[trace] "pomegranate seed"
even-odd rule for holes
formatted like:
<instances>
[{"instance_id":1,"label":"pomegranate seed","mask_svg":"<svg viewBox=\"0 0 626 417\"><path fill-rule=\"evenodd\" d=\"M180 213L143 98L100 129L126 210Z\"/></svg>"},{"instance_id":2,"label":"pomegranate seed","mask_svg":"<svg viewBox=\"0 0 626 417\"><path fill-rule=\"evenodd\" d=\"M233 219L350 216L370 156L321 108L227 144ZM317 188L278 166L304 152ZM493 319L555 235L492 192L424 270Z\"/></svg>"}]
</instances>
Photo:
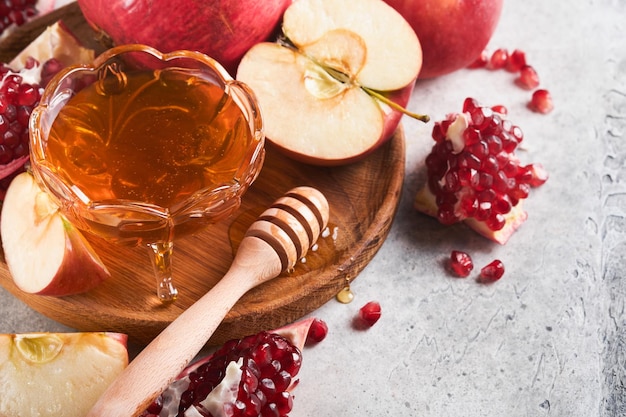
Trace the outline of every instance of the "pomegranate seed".
<instances>
[{"instance_id":1,"label":"pomegranate seed","mask_svg":"<svg viewBox=\"0 0 626 417\"><path fill-rule=\"evenodd\" d=\"M505 68L508 62L509 54L507 50L503 48L498 48L500 49L495 50L488 61L487 68L491 70L496 70Z\"/></svg>"},{"instance_id":2,"label":"pomegranate seed","mask_svg":"<svg viewBox=\"0 0 626 417\"><path fill-rule=\"evenodd\" d=\"M486 67L489 61L489 55L487 51L483 50L477 59L471 63L468 67L469 69L473 69L484 68Z\"/></svg>"},{"instance_id":3,"label":"pomegranate seed","mask_svg":"<svg viewBox=\"0 0 626 417\"><path fill-rule=\"evenodd\" d=\"M505 271L504 264L500 260L496 259L481 269L480 278L481 282L493 282L499 280L503 275Z\"/></svg>"},{"instance_id":4,"label":"pomegranate seed","mask_svg":"<svg viewBox=\"0 0 626 417\"><path fill-rule=\"evenodd\" d=\"M474 265L470 255L462 251L452 250L450 258L450 265L455 274L460 277L467 277L473 269Z\"/></svg>"},{"instance_id":5,"label":"pomegranate seed","mask_svg":"<svg viewBox=\"0 0 626 417\"><path fill-rule=\"evenodd\" d=\"M542 185L546 182L549 177L548 173L545 169L542 164L538 163L533 163L528 166L532 175L529 183L531 187L537 187Z\"/></svg>"},{"instance_id":6,"label":"pomegranate seed","mask_svg":"<svg viewBox=\"0 0 626 417\"><path fill-rule=\"evenodd\" d=\"M35 106L39 103L41 90L45 85L42 80L34 84L25 83L20 72L15 72L5 64L0 64L0 165L5 165L28 155L29 149L29 142L28 123L30 115ZM2 17L7 15L8 10L15 10L36 3L32 0L10 2L0 2L6 9L0 10L0 22ZM24 70L35 71L39 65L38 61L32 58L26 60ZM48 71L51 77L62 68L60 64L51 65ZM0 185L0 197L6 190L6 184L11 182L3 181ZM4 177L11 178L12 172L5 170ZM19 171L23 168L16 165L15 169ZM45 69L41 67L41 75Z\"/></svg>"},{"instance_id":7,"label":"pomegranate seed","mask_svg":"<svg viewBox=\"0 0 626 417\"><path fill-rule=\"evenodd\" d=\"M427 180L428 188L432 192L437 209L436 216L440 223L448 225L470 218L483 222L488 229L495 232L505 227L507 215L519 201L528 197L531 187L538 186L547 180L547 174L540 164L522 165L514 152L524 137L522 129L491 108L482 106L473 98L466 98L463 103L463 115L451 113L442 121L436 122L433 131L434 144L430 154L426 158ZM453 150L452 141L447 134L447 128L459 117L464 117L468 125L461 135L461 144L457 143Z\"/></svg>"},{"instance_id":8,"label":"pomegranate seed","mask_svg":"<svg viewBox=\"0 0 626 417\"><path fill-rule=\"evenodd\" d=\"M532 110L539 113L546 114L552 111L554 107L553 102L551 95L549 91L545 89L540 89L535 91L532 95L531 101L528 103L528 107Z\"/></svg>"},{"instance_id":9,"label":"pomegranate seed","mask_svg":"<svg viewBox=\"0 0 626 417\"><path fill-rule=\"evenodd\" d=\"M525 52L516 48L509 56L506 67L507 71L515 73L520 71L526 64L526 59Z\"/></svg>"},{"instance_id":10,"label":"pomegranate seed","mask_svg":"<svg viewBox=\"0 0 626 417\"><path fill-rule=\"evenodd\" d=\"M496 113L503 115L507 115L508 114L508 110L506 106L502 105L495 105L491 107L491 110Z\"/></svg>"},{"instance_id":11,"label":"pomegranate seed","mask_svg":"<svg viewBox=\"0 0 626 417\"><path fill-rule=\"evenodd\" d=\"M529 65L524 65L519 72L519 76L515 82L521 87L528 90L532 90L538 87L540 83L538 74L533 67Z\"/></svg>"},{"instance_id":12,"label":"pomegranate seed","mask_svg":"<svg viewBox=\"0 0 626 417\"><path fill-rule=\"evenodd\" d=\"M328 331L328 327L325 321L320 319L316 318L311 325L306 340L306 344L315 344L320 342L326 338Z\"/></svg>"},{"instance_id":13,"label":"pomegranate seed","mask_svg":"<svg viewBox=\"0 0 626 417\"><path fill-rule=\"evenodd\" d=\"M370 301L360 308L358 316L363 323L369 327L371 327L380 319L381 315L381 307L379 303L375 301Z\"/></svg>"}]
</instances>

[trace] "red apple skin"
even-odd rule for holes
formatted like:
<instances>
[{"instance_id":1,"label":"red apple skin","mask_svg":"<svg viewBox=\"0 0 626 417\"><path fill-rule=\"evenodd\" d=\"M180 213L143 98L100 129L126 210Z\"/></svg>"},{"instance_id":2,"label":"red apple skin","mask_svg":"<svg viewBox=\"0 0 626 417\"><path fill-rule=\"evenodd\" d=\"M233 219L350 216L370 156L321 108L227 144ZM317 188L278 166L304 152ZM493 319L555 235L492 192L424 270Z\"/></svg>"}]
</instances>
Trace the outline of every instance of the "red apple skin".
<instances>
[{"instance_id":1,"label":"red apple skin","mask_svg":"<svg viewBox=\"0 0 626 417\"><path fill-rule=\"evenodd\" d=\"M0 229L5 261L16 286L27 293L59 297L86 292L94 288L110 276L110 272L95 252L83 234L59 213L51 214L46 223L35 225L36 211L34 200L41 191L30 172L23 172L12 181L3 204L0 219ZM54 239L45 242L62 248L62 256L54 271L49 271L49 278L45 286L35 286L26 280L38 280L31 275L32 271L24 273L24 264L35 258L45 257L46 253L33 252L28 245L28 240L41 239L54 235ZM48 272L40 269L37 273L44 274ZM26 230L30 230L33 236L29 237ZM62 233L56 233L62 226Z\"/></svg>"},{"instance_id":2,"label":"red apple skin","mask_svg":"<svg viewBox=\"0 0 626 417\"><path fill-rule=\"evenodd\" d=\"M247 50L255 44L270 38L277 28L284 12L292 0L224 0L220 1L122 0L79 0L78 4L85 18L93 28L100 32L104 32L116 45L134 43L145 44L154 47L162 52L170 52L174 50L195 50L205 53L219 62L233 75L238 63Z\"/></svg>"},{"instance_id":3,"label":"red apple skin","mask_svg":"<svg viewBox=\"0 0 626 417\"><path fill-rule=\"evenodd\" d=\"M500 18L504 0L385 0L385 2L397 10L414 29L421 43L423 54L423 65L418 79L427 79L447 74L466 67L478 58L487 45L493 34Z\"/></svg>"},{"instance_id":4,"label":"red apple skin","mask_svg":"<svg viewBox=\"0 0 626 417\"><path fill-rule=\"evenodd\" d=\"M89 251L85 249L85 245L89 245L81 232L76 229L64 219L64 225L66 228L66 242L64 258L62 263L54 278L50 281L49 285L37 292L38 295L42 295L59 297L87 292L101 284L106 279L110 277L110 273L106 267L100 261L93 258Z\"/></svg>"},{"instance_id":5,"label":"red apple skin","mask_svg":"<svg viewBox=\"0 0 626 417\"><path fill-rule=\"evenodd\" d=\"M397 110L392 110L384 115L384 121L383 130L378 141L365 152L349 158L339 159L322 159L307 155L295 152L293 150L285 148L272 141L270 137L267 138L269 147L273 147L290 158L303 163L311 165L324 167L341 166L357 162L363 159L375 151L392 137L399 125L404 114ZM410 99L415 86L415 82L411 82L410 84L396 91L383 93L384 96L403 108L406 108Z\"/></svg>"}]
</instances>

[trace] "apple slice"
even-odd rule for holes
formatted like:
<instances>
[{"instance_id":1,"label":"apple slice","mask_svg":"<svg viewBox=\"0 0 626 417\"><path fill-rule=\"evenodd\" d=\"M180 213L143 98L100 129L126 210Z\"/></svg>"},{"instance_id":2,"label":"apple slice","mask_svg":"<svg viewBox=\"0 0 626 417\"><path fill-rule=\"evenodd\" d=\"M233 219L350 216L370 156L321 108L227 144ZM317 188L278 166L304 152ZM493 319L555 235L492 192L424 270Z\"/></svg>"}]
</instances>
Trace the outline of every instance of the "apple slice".
<instances>
[{"instance_id":1,"label":"apple slice","mask_svg":"<svg viewBox=\"0 0 626 417\"><path fill-rule=\"evenodd\" d=\"M0 334L0 416L35 416L80 417L85 415L112 381L128 365L127 336L119 333L32 333L28 334Z\"/></svg>"},{"instance_id":2,"label":"apple slice","mask_svg":"<svg viewBox=\"0 0 626 417\"><path fill-rule=\"evenodd\" d=\"M61 296L85 292L93 288L110 275L107 269L81 232L68 222L48 195L40 188L31 173L25 172L18 175L10 184L3 204L0 220L0 231L6 262L15 284L24 292L44 295Z\"/></svg>"},{"instance_id":3,"label":"apple slice","mask_svg":"<svg viewBox=\"0 0 626 417\"><path fill-rule=\"evenodd\" d=\"M236 78L250 86L256 94L263 115L266 136L269 142L295 159L317 165L341 165L361 159L389 139L397 127L408 103L422 63L421 47L414 31L401 15L381 0L299 0L292 3L284 14L282 28L284 38L277 43L259 43L248 51L239 65ZM425 116L411 115L426 120Z\"/></svg>"}]
</instances>

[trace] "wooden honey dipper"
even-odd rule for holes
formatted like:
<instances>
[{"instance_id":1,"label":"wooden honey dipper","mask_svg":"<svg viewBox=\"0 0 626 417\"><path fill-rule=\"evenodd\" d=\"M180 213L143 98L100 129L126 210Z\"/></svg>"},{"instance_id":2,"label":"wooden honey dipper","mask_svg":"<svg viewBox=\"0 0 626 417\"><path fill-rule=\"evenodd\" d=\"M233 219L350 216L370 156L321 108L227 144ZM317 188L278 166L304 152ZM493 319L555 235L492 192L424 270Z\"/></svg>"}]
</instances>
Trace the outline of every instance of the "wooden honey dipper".
<instances>
[{"instance_id":1,"label":"wooden honey dipper","mask_svg":"<svg viewBox=\"0 0 626 417\"><path fill-rule=\"evenodd\" d=\"M291 270L299 260L317 240L322 230L326 228L329 216L328 202L322 193L312 187L296 187L280 198L250 226L240 244L230 269L218 283L166 327L129 365L109 387L90 411L86 417L131 417L139 414L174 380L203 347L226 315L238 300L248 291L258 285L278 276L281 272Z\"/></svg>"}]
</instances>

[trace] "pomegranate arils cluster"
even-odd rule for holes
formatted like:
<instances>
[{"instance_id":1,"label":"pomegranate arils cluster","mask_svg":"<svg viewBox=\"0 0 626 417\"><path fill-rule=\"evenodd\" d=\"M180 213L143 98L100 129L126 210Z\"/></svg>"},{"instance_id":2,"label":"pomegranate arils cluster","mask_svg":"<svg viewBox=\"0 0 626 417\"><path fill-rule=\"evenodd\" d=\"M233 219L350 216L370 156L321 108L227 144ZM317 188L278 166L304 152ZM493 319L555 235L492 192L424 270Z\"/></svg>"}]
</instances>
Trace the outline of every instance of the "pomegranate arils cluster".
<instances>
[{"instance_id":1,"label":"pomegranate arils cluster","mask_svg":"<svg viewBox=\"0 0 626 417\"><path fill-rule=\"evenodd\" d=\"M28 154L29 144L28 121L33 108L38 102L40 98L40 86L36 83L31 83L24 80L22 75L15 73L6 65L2 63L0 70L1 83L0 88L0 165L4 165Z\"/></svg>"},{"instance_id":2,"label":"pomegranate arils cluster","mask_svg":"<svg viewBox=\"0 0 626 417\"><path fill-rule=\"evenodd\" d=\"M216 417L225 415L235 417L279 417L286 416L292 410L293 400L289 390L301 366L301 351L288 340L276 333L262 332L255 335L227 342L204 363L176 383L184 391L180 397L180 402L172 407L171 400L177 394L165 391L141 416L204 416ZM236 393L231 400L222 398L212 401L213 390L220 384L233 384L228 379L229 369L240 369L241 377L233 382L237 385ZM222 391L233 393L234 386L227 386ZM218 407L219 411L212 412L212 407Z\"/></svg>"},{"instance_id":3,"label":"pomegranate arils cluster","mask_svg":"<svg viewBox=\"0 0 626 417\"><path fill-rule=\"evenodd\" d=\"M17 173L23 171L23 165L29 157L29 135L28 126L30 115L39 102L44 88L47 83L63 66L58 60L52 58L41 64L30 57L26 62L25 67L19 71L15 71L6 64L0 64L0 199L11 181L2 181L11 178Z\"/></svg>"},{"instance_id":4,"label":"pomegranate arils cluster","mask_svg":"<svg viewBox=\"0 0 626 417\"><path fill-rule=\"evenodd\" d=\"M4 32L7 29L12 26L19 26L23 24L28 20L38 14L38 12L36 8L37 0L4 0L0 2L0 33Z\"/></svg>"},{"instance_id":5,"label":"pomegranate arils cluster","mask_svg":"<svg viewBox=\"0 0 626 417\"><path fill-rule=\"evenodd\" d=\"M437 209L437 217L441 223L448 225L470 218L484 222L491 231L501 230L506 224L506 216L519 201L528 197L531 188L541 182L534 174L539 171L533 164L523 166L514 153L518 145L524 138L522 130L489 107L480 106L475 99L467 98L463 107L463 113L450 115L445 120L435 123L432 136L436 142L426 160L426 165L428 172L428 186L435 198Z\"/></svg>"},{"instance_id":6,"label":"pomegranate arils cluster","mask_svg":"<svg viewBox=\"0 0 626 417\"><path fill-rule=\"evenodd\" d=\"M515 83L520 87L526 90L534 90L538 88L540 84L539 76L535 68L527 63L525 52L519 49L510 52L504 48L498 48L490 54L485 50L481 54L473 63L468 66L469 69L485 68L491 70L498 70L503 69L509 72L518 74ZM542 89L534 92L528 104L528 108L539 113L546 114L553 110L553 102L550 94L548 90Z\"/></svg>"}]
</instances>

